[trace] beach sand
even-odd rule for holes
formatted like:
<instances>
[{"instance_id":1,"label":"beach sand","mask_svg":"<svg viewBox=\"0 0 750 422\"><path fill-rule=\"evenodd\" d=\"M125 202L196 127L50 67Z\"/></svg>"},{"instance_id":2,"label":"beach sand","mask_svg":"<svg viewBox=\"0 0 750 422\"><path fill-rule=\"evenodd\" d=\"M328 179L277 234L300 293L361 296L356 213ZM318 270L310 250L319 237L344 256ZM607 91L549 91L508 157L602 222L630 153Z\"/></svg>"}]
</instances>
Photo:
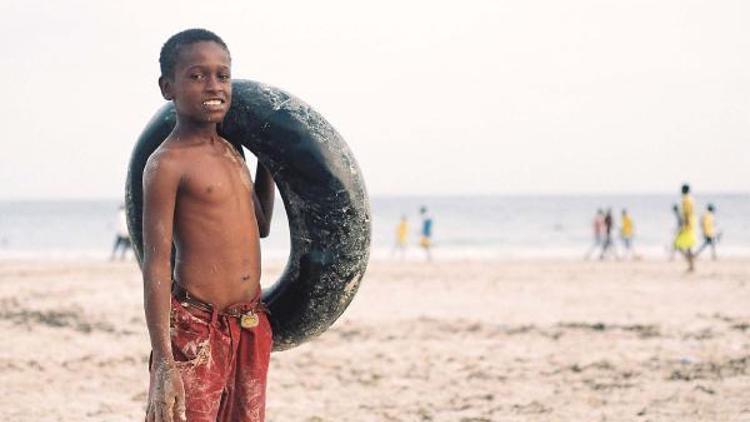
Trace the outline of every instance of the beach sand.
<instances>
[{"instance_id":1,"label":"beach sand","mask_svg":"<svg viewBox=\"0 0 750 422\"><path fill-rule=\"evenodd\" d=\"M697 274L685 274L682 261L605 262L545 261L412 263L372 262L357 297L342 318L324 335L292 350L273 354L269 376L267 421L633 421L750 421L750 260L699 261ZM135 263L66 262L0 262L0 328L6 342L0 352L0 421L142 421L148 378L146 367L149 349L142 308L142 291L139 271ZM274 280L283 265L267 265L263 280Z\"/></svg>"}]
</instances>

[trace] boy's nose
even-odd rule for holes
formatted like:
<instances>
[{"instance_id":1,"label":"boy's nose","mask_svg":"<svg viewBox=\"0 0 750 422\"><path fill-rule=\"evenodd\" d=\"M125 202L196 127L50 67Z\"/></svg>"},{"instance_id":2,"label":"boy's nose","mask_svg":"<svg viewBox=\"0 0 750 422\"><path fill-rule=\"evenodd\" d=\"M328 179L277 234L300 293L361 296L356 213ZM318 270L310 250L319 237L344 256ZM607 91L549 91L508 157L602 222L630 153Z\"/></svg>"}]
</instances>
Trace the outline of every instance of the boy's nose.
<instances>
[{"instance_id":1,"label":"boy's nose","mask_svg":"<svg viewBox=\"0 0 750 422\"><path fill-rule=\"evenodd\" d=\"M207 80L206 89L212 91L220 91L223 87L221 82L218 77L214 76L211 76L207 78Z\"/></svg>"}]
</instances>

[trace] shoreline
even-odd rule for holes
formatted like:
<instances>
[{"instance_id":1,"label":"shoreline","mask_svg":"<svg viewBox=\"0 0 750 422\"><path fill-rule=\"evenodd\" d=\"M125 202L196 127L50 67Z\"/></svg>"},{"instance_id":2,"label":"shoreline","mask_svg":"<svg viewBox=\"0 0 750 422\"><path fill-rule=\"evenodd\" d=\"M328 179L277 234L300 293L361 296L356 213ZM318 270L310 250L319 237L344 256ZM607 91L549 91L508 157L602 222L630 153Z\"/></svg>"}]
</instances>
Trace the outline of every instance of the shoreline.
<instances>
[{"instance_id":1,"label":"shoreline","mask_svg":"<svg viewBox=\"0 0 750 422\"><path fill-rule=\"evenodd\" d=\"M493 256L447 256L433 257L432 262L424 256L411 256L404 259L388 256L371 256L367 263L382 265L390 264L397 265L405 265L426 263L441 264L483 263L492 264L507 264L537 262L568 264L581 263L657 263L682 262L686 260L678 252L672 260L668 256L640 255L635 258L623 258L617 259L609 257L603 260L597 258L585 259L582 254L574 255L506 256L501 255ZM132 253L125 259L109 260L109 256L83 256L79 255L50 257L46 256L0 257L0 266L9 265L43 265L52 264L89 265L108 264L115 265L131 263L138 267L135 257ZM750 254L730 255L719 254L718 260L712 260L708 251L701 255L695 262L750 262ZM261 265L273 267L286 264L287 258L264 258Z\"/></svg>"}]
</instances>

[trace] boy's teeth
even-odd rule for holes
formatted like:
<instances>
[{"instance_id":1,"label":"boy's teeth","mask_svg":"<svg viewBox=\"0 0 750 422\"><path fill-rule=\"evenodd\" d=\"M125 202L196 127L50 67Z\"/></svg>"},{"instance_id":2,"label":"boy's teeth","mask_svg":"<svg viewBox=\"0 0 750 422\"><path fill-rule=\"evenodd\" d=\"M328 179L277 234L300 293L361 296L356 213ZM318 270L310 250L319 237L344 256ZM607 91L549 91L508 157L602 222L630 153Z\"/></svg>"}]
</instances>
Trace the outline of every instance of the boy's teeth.
<instances>
[{"instance_id":1,"label":"boy's teeth","mask_svg":"<svg viewBox=\"0 0 750 422\"><path fill-rule=\"evenodd\" d=\"M219 100L207 100L209 101L205 101L204 104L209 105L217 105L221 104L221 101Z\"/></svg>"}]
</instances>

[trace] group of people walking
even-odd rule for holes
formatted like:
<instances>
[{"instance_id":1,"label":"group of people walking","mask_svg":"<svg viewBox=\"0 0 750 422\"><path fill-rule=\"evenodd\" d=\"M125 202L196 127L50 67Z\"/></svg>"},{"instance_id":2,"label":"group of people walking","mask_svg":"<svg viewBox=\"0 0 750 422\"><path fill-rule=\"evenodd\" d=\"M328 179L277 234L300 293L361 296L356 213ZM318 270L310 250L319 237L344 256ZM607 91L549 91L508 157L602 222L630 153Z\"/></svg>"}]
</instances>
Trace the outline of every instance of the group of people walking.
<instances>
[{"instance_id":1,"label":"group of people walking","mask_svg":"<svg viewBox=\"0 0 750 422\"><path fill-rule=\"evenodd\" d=\"M717 259L716 250L716 245L722 235L716 230L715 217L715 208L713 204L709 203L705 211L701 217L700 224L703 234L703 242L699 248L694 251L693 249L697 244L697 219L695 213L695 207L689 184L684 184L681 188L682 197L680 206L674 204L673 209L677 222L677 228L673 245L673 257L675 252L678 252L686 258L688 265L688 271L694 271L695 267L695 260L706 247L711 247L712 259Z\"/></svg>"},{"instance_id":2,"label":"group of people walking","mask_svg":"<svg viewBox=\"0 0 750 422\"><path fill-rule=\"evenodd\" d=\"M615 223L611 207L605 212L602 208L598 209L593 221L594 243L584 257L589 260L594 253L598 253L598 257L602 260L609 256L613 256L618 259L620 258L616 244L613 238L613 234ZM633 249L634 223L626 208L621 210L621 224L619 228L619 237L623 247L623 257L638 258Z\"/></svg>"},{"instance_id":3,"label":"group of people walking","mask_svg":"<svg viewBox=\"0 0 750 422\"><path fill-rule=\"evenodd\" d=\"M433 220L426 206L422 206L419 211L421 220L421 227L419 245L425 252L428 261L432 260L431 248L432 246L432 232ZM402 259L405 257L406 250L408 246L409 228L408 219L406 215L402 215L396 229L396 243L393 252L399 254Z\"/></svg>"},{"instance_id":4,"label":"group of people walking","mask_svg":"<svg viewBox=\"0 0 750 422\"><path fill-rule=\"evenodd\" d=\"M722 234L717 231L715 221L715 206L709 202L700 220L700 225L703 235L703 242L696 250L698 221L695 212L695 204L688 183L681 186L681 203L673 205L673 212L676 218L677 224L673 239L671 243L671 259L677 252L684 256L688 264L688 271L693 271L695 267L695 260L706 248L710 247L713 259L717 259L716 246ZM635 232L634 222L627 210L623 209L621 215L621 223L619 227L619 237L623 247L623 256L619 254L614 238L615 224L611 208L605 210L598 209L593 221L594 243L584 256L588 260L594 253L598 253L598 257L602 260L610 256L617 259L630 257L636 259L640 258L634 251L633 240Z\"/></svg>"}]
</instances>

